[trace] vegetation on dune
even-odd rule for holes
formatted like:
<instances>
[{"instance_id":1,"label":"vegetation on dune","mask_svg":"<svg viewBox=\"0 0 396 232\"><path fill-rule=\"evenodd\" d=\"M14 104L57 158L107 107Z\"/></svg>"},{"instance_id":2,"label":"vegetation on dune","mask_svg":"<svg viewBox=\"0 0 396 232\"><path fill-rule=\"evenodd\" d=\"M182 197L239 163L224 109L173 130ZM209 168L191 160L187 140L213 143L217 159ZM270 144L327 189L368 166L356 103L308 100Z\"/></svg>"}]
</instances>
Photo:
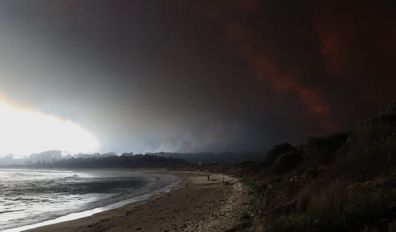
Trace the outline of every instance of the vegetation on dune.
<instances>
[{"instance_id":1,"label":"vegetation on dune","mask_svg":"<svg viewBox=\"0 0 396 232\"><path fill-rule=\"evenodd\" d=\"M323 137L310 138L306 143L295 147L287 143L278 145L271 149L261 161L247 162L231 166L217 166L207 167L214 171L227 172L241 176L244 183L251 189L256 190L256 208L255 217L251 219L251 231L295 232L304 231L316 232L337 231L396 231L396 104L392 103L388 111L384 113L361 123L350 133L341 133Z\"/></svg>"},{"instance_id":2,"label":"vegetation on dune","mask_svg":"<svg viewBox=\"0 0 396 232\"><path fill-rule=\"evenodd\" d=\"M362 123L353 131L349 134L338 134L320 138L311 138L306 144L296 147L292 154L288 151L282 154L278 154L270 166L263 166L259 168L271 170L264 176L255 176L257 182L262 183L259 197L257 201L258 215L255 220L256 226L264 228L268 231L383 231L392 231L396 218L396 178L395 174L396 156L396 107L393 103L387 112ZM275 166L287 155L290 162L293 160L295 165L287 165L286 172L274 172L279 169Z\"/></svg>"}]
</instances>

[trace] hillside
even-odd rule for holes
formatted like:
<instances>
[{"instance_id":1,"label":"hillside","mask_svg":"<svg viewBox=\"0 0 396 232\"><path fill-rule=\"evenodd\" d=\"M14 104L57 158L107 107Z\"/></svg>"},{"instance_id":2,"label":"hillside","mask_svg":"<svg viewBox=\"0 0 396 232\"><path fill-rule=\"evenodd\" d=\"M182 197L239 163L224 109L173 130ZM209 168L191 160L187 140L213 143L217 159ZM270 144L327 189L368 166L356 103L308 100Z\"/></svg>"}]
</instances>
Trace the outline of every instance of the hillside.
<instances>
[{"instance_id":1,"label":"hillside","mask_svg":"<svg viewBox=\"0 0 396 232\"><path fill-rule=\"evenodd\" d=\"M236 166L216 166L208 167L215 171L229 172L241 176L255 195L255 212L250 215L250 222L248 231L272 231L276 232L299 231L396 231L396 104L392 103L387 111L377 116L362 122L350 133L343 133L322 137L311 138L304 144L297 146L293 146L287 143L278 145L269 150L264 159L258 162L246 162Z\"/></svg>"}]
</instances>

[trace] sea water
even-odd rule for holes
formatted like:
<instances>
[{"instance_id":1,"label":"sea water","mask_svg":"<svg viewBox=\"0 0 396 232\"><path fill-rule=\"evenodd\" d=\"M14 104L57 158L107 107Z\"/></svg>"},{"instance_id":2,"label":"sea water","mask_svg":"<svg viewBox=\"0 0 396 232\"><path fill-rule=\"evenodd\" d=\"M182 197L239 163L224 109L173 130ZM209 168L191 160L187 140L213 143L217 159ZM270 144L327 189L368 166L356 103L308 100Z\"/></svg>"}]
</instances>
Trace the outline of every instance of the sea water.
<instances>
[{"instance_id":1,"label":"sea water","mask_svg":"<svg viewBox=\"0 0 396 232\"><path fill-rule=\"evenodd\" d=\"M94 213L118 207L128 203L146 199L153 193L165 190L177 181L175 177L122 170L101 171L97 170L72 171L58 170L7 169L0 169L0 231L12 228L33 228L37 226L26 227L26 225L42 224L44 225L52 223L42 223L52 221L57 222L90 215ZM9 231L20 231L17 229ZM72 217L66 215L73 215Z\"/></svg>"}]
</instances>

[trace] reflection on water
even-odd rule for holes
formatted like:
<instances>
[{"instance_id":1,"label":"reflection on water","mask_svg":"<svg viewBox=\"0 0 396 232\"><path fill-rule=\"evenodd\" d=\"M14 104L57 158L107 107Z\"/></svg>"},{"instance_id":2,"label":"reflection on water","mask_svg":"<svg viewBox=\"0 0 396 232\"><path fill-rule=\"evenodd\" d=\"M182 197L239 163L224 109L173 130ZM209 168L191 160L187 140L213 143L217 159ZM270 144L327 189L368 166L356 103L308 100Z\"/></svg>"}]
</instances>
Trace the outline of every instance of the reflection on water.
<instances>
[{"instance_id":1,"label":"reflection on water","mask_svg":"<svg viewBox=\"0 0 396 232\"><path fill-rule=\"evenodd\" d=\"M14 169L0 169L0 230L18 227L43 221L56 218L65 215L77 212L96 208L100 206L107 205L144 193L151 191L156 182L160 179L154 176L139 173L123 171L64 171L42 170Z\"/></svg>"}]
</instances>

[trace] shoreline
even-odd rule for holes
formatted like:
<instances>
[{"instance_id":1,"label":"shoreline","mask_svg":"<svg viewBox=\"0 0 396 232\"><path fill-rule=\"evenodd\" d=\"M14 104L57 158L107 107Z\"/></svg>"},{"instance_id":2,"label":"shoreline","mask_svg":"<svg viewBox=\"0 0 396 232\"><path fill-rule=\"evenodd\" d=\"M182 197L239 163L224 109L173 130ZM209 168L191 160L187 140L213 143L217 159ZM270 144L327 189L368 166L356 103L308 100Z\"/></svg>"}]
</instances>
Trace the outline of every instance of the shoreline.
<instances>
[{"instance_id":1,"label":"shoreline","mask_svg":"<svg viewBox=\"0 0 396 232\"><path fill-rule=\"evenodd\" d=\"M102 231L117 231L121 232L126 231L223 231L231 229L241 223L240 218L241 213L247 211L249 202L248 195L239 180L235 178L220 174L213 174L197 172L163 171L147 170L150 172L175 176L182 180L170 188L168 192L163 192L154 196L113 209L97 213L87 217L34 228L26 231L35 232L44 232L55 231L60 232L83 231L87 232ZM207 175L211 175L211 180L207 180Z\"/></svg>"},{"instance_id":2,"label":"shoreline","mask_svg":"<svg viewBox=\"0 0 396 232\"><path fill-rule=\"evenodd\" d=\"M182 180L182 179L174 175L167 174L162 171L146 170L128 170L133 172L138 173L146 174L161 178L160 182L156 183L154 188L150 191L148 189L137 195L127 198L122 199L118 201L106 204L100 205L94 208L90 208L80 211L67 214L54 218L30 224L8 229L2 230L4 232L16 232L33 230L39 228L56 224L62 223L66 223L70 221L77 220L93 216L100 213L120 208L130 204L136 204L142 202L149 201L150 199L171 191L178 188ZM171 182L170 179L175 179ZM167 184L161 184L162 180L163 183Z\"/></svg>"}]
</instances>

